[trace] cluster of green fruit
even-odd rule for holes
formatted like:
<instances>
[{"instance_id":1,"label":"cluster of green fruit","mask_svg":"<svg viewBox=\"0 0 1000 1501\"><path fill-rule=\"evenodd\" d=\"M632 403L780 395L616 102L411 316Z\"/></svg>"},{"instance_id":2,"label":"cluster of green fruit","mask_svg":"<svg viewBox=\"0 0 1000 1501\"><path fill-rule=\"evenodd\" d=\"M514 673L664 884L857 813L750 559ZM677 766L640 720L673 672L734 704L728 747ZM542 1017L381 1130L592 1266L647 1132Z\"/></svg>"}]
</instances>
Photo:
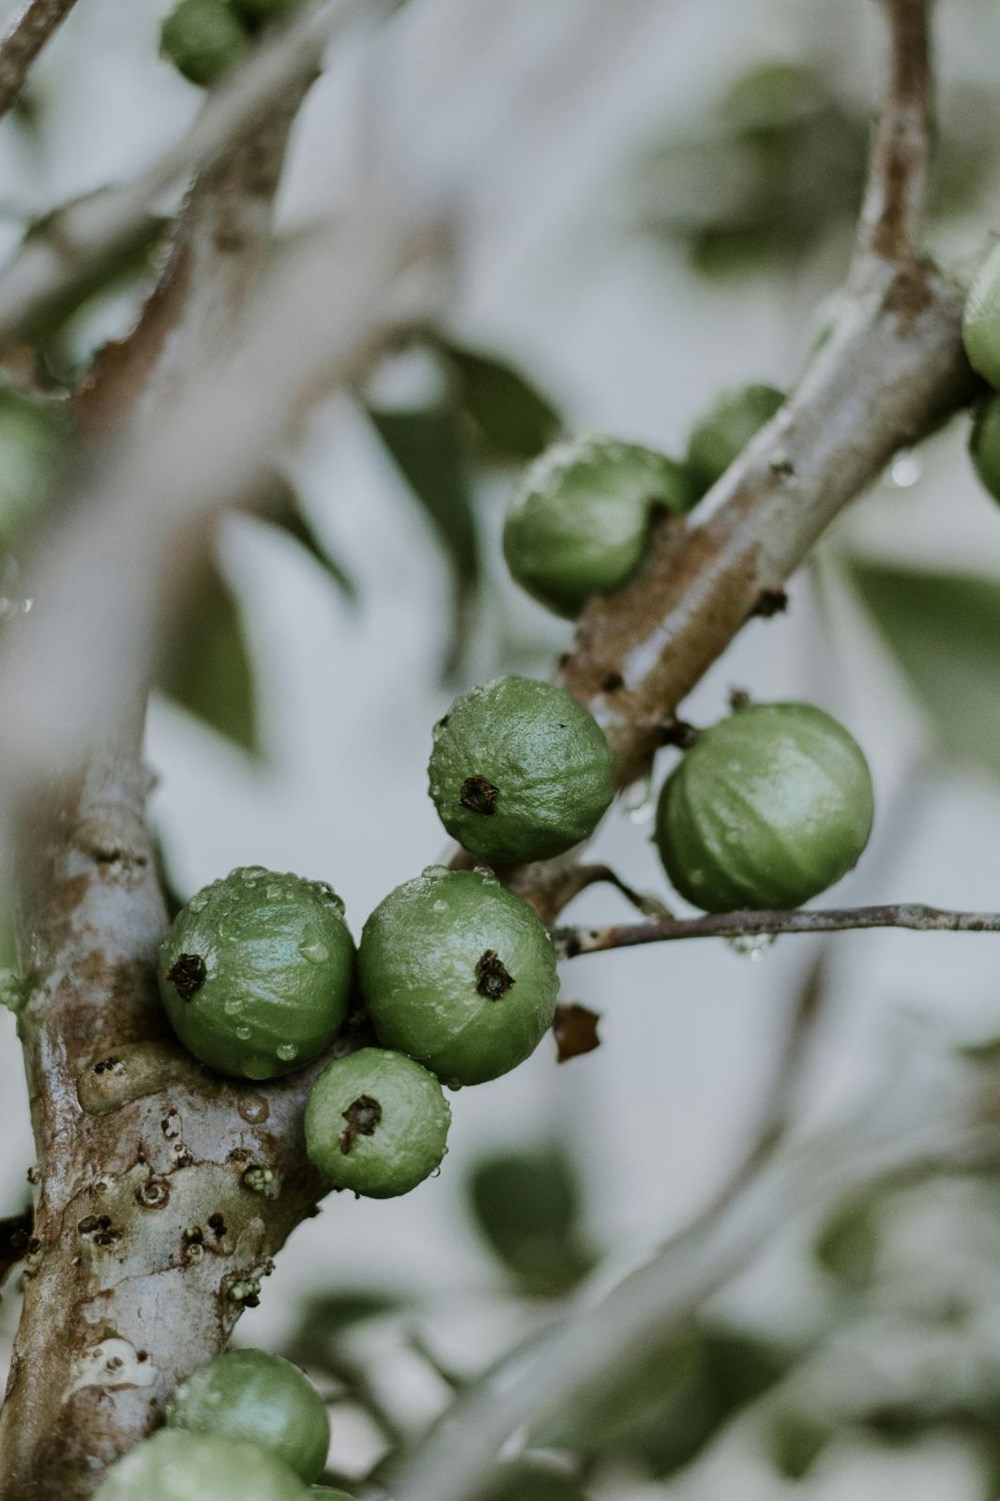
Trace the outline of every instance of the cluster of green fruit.
<instances>
[{"instance_id":1,"label":"cluster of green fruit","mask_svg":"<svg viewBox=\"0 0 1000 1501\"><path fill-rule=\"evenodd\" d=\"M981 482L994 499L1000 501L1000 245L996 245L984 260L973 282L966 301L963 325L963 335L967 355L973 367L994 389L979 403L970 440L970 453Z\"/></svg>"},{"instance_id":2,"label":"cluster of green fruit","mask_svg":"<svg viewBox=\"0 0 1000 1501\"><path fill-rule=\"evenodd\" d=\"M180 0L161 24L161 55L174 65L183 76L196 85L210 87L243 57L262 28L292 11L301 0Z\"/></svg>"},{"instance_id":3,"label":"cluster of green fruit","mask_svg":"<svg viewBox=\"0 0 1000 1501\"><path fill-rule=\"evenodd\" d=\"M647 552L652 523L658 513L685 514L722 476L735 459L784 402L783 393L768 385L752 384L722 394L692 429L683 463L641 445L597 435L560 443L543 454L528 472L508 512L503 547L512 574L527 592L560 615L575 617L592 594L618 591L636 573Z\"/></svg>"},{"instance_id":4,"label":"cluster of green fruit","mask_svg":"<svg viewBox=\"0 0 1000 1501\"><path fill-rule=\"evenodd\" d=\"M330 1441L330 1425L325 1405L314 1387L293 1364L262 1350L233 1350L206 1362L178 1387L167 1406L165 1428L139 1445L109 1471L94 1501L187 1501L196 1496L202 1501L306 1501L307 1496L335 1501L351 1501L346 1493L314 1484L324 1469Z\"/></svg>"}]
</instances>

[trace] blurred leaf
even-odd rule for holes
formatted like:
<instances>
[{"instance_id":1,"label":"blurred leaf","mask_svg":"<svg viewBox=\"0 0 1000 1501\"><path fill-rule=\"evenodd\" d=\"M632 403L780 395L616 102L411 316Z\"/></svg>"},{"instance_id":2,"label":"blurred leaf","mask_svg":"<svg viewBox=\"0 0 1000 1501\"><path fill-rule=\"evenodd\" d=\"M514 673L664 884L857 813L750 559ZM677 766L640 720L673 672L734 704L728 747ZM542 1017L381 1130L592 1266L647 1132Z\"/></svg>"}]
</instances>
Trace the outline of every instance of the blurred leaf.
<instances>
[{"instance_id":1,"label":"blurred leaf","mask_svg":"<svg viewBox=\"0 0 1000 1501\"><path fill-rule=\"evenodd\" d=\"M816 1258L828 1273L850 1288L861 1289L871 1284L880 1247L880 1238L876 1200L866 1199L848 1205L832 1218L821 1231L815 1245Z\"/></svg>"},{"instance_id":2,"label":"blurred leaf","mask_svg":"<svg viewBox=\"0 0 1000 1501\"><path fill-rule=\"evenodd\" d=\"M548 400L514 367L499 359L440 339L437 346L450 365L457 380L459 404L485 446L503 459L520 461L533 458L556 438L562 426L559 414Z\"/></svg>"},{"instance_id":3,"label":"blurred leaf","mask_svg":"<svg viewBox=\"0 0 1000 1501\"><path fill-rule=\"evenodd\" d=\"M353 601L357 599L357 586L349 574L331 554L326 546L319 541L297 492L284 475L274 474L269 481L266 493L260 503L260 510L266 520L295 539L327 573L347 598Z\"/></svg>"},{"instance_id":4,"label":"blurred leaf","mask_svg":"<svg viewBox=\"0 0 1000 1501\"><path fill-rule=\"evenodd\" d=\"M851 579L933 722L934 733L942 750L959 760L977 765L995 774L1000 772L1000 583L985 577L913 569L855 559L850 565Z\"/></svg>"},{"instance_id":5,"label":"blurred leaf","mask_svg":"<svg viewBox=\"0 0 1000 1501\"><path fill-rule=\"evenodd\" d=\"M493 1251L526 1292L541 1295L557 1295L570 1289L594 1265L594 1257L584 1246L578 1224L579 1213L578 1190L573 1167L562 1152L554 1147L495 1157L478 1164L469 1181L469 1196L478 1227Z\"/></svg>"},{"instance_id":6,"label":"blurred leaf","mask_svg":"<svg viewBox=\"0 0 1000 1501\"><path fill-rule=\"evenodd\" d=\"M777 258L797 260L830 235L832 227L853 221L862 192L868 143L868 121L835 98L818 70L800 63L768 62L751 67L721 97L709 118L685 135L674 135L648 154L639 169L635 192L646 230L686 244L699 270L716 273L744 268L748 263Z\"/></svg>"},{"instance_id":7,"label":"blurred leaf","mask_svg":"<svg viewBox=\"0 0 1000 1501\"><path fill-rule=\"evenodd\" d=\"M637 1365L595 1397L581 1404L545 1440L590 1452L609 1449L626 1454L658 1479L666 1479L694 1460L734 1415L768 1391L789 1369L791 1353L744 1334L718 1328L691 1328L683 1332L675 1331Z\"/></svg>"},{"instance_id":8,"label":"blurred leaf","mask_svg":"<svg viewBox=\"0 0 1000 1501\"><path fill-rule=\"evenodd\" d=\"M479 585L480 569L479 542L465 452L457 413L447 406L411 411L368 410L377 432L435 528L452 568L454 597L453 642L446 671L454 670Z\"/></svg>"},{"instance_id":9,"label":"blurred leaf","mask_svg":"<svg viewBox=\"0 0 1000 1501\"><path fill-rule=\"evenodd\" d=\"M798 1482L806 1478L834 1434L830 1424L800 1410L792 1408L781 1408L773 1416L768 1426L767 1436L768 1448L776 1469L782 1478Z\"/></svg>"},{"instance_id":10,"label":"blurred leaf","mask_svg":"<svg viewBox=\"0 0 1000 1501\"><path fill-rule=\"evenodd\" d=\"M360 1324L395 1311L405 1305L406 1299L398 1294L359 1290L314 1294L302 1301L287 1352L289 1358L317 1369L341 1373L341 1364L337 1352L337 1345L342 1336Z\"/></svg>"},{"instance_id":11,"label":"blurred leaf","mask_svg":"<svg viewBox=\"0 0 1000 1501\"><path fill-rule=\"evenodd\" d=\"M553 1466L522 1459L498 1466L484 1482L480 1495L480 1501L587 1501L586 1494L574 1478Z\"/></svg>"},{"instance_id":12,"label":"blurred leaf","mask_svg":"<svg viewBox=\"0 0 1000 1501\"><path fill-rule=\"evenodd\" d=\"M188 603L171 653L162 674L162 686L170 696L217 731L253 754L259 753L253 672L238 604L214 564L205 563L199 587L190 590Z\"/></svg>"}]
</instances>

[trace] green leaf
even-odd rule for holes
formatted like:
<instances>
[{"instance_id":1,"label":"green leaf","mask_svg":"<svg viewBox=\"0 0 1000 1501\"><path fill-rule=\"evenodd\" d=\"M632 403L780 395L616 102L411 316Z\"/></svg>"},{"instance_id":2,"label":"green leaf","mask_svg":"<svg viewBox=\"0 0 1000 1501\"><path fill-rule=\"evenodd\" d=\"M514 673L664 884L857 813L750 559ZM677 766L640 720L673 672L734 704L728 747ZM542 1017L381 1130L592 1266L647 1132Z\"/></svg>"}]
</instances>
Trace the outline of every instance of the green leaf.
<instances>
[{"instance_id":1,"label":"green leaf","mask_svg":"<svg viewBox=\"0 0 1000 1501\"><path fill-rule=\"evenodd\" d=\"M768 1448L777 1471L785 1479L798 1482L806 1478L833 1436L833 1431L830 1424L803 1411L792 1408L782 1408L773 1415L768 1427L767 1436Z\"/></svg>"},{"instance_id":2,"label":"green leaf","mask_svg":"<svg viewBox=\"0 0 1000 1501\"><path fill-rule=\"evenodd\" d=\"M494 1253L525 1291L537 1295L557 1295L570 1289L593 1266L594 1258L584 1245L579 1227L579 1204L576 1180L571 1164L556 1146L526 1152L493 1157L477 1165L467 1186L477 1226Z\"/></svg>"},{"instance_id":3,"label":"green leaf","mask_svg":"<svg viewBox=\"0 0 1000 1501\"><path fill-rule=\"evenodd\" d=\"M877 1201L868 1198L849 1204L832 1218L820 1232L815 1245L816 1258L822 1267L845 1286L859 1290L869 1285L873 1277L880 1247Z\"/></svg>"},{"instance_id":4,"label":"green leaf","mask_svg":"<svg viewBox=\"0 0 1000 1501\"><path fill-rule=\"evenodd\" d=\"M458 415L454 409L443 406L411 411L368 410L374 427L436 531L450 563L453 581L453 639L446 672L455 668L477 594L480 575L480 549L469 475Z\"/></svg>"},{"instance_id":5,"label":"green leaf","mask_svg":"<svg viewBox=\"0 0 1000 1501\"><path fill-rule=\"evenodd\" d=\"M360 1289L313 1294L302 1301L298 1319L289 1346L289 1357L320 1368L328 1368L340 1338L355 1326L395 1311L405 1305L405 1299L398 1294L365 1291Z\"/></svg>"},{"instance_id":6,"label":"green leaf","mask_svg":"<svg viewBox=\"0 0 1000 1501\"><path fill-rule=\"evenodd\" d=\"M575 1479L550 1465L522 1459L497 1466L491 1475L487 1476L482 1486L481 1501L587 1501L586 1495Z\"/></svg>"},{"instance_id":7,"label":"green leaf","mask_svg":"<svg viewBox=\"0 0 1000 1501\"><path fill-rule=\"evenodd\" d=\"M1000 582L981 576L922 570L855 559L850 565L850 577L930 718L939 747L946 755L996 774L1000 773Z\"/></svg>"},{"instance_id":8,"label":"green leaf","mask_svg":"<svg viewBox=\"0 0 1000 1501\"><path fill-rule=\"evenodd\" d=\"M188 607L162 674L162 685L168 694L218 732L255 755L259 752L256 704L253 671L238 605L229 587L213 563L206 563L199 586L190 590Z\"/></svg>"},{"instance_id":9,"label":"green leaf","mask_svg":"<svg viewBox=\"0 0 1000 1501\"><path fill-rule=\"evenodd\" d=\"M260 510L266 520L292 537L319 564L348 599L355 601L358 593L355 581L318 538L296 490L283 475L274 474L269 481L267 490L260 504Z\"/></svg>"},{"instance_id":10,"label":"green leaf","mask_svg":"<svg viewBox=\"0 0 1000 1501\"><path fill-rule=\"evenodd\" d=\"M559 414L550 402L515 368L502 360L441 340L438 347L451 367L458 386L459 401L475 432L486 448L502 459L522 461L535 457L557 437L563 425Z\"/></svg>"}]
</instances>

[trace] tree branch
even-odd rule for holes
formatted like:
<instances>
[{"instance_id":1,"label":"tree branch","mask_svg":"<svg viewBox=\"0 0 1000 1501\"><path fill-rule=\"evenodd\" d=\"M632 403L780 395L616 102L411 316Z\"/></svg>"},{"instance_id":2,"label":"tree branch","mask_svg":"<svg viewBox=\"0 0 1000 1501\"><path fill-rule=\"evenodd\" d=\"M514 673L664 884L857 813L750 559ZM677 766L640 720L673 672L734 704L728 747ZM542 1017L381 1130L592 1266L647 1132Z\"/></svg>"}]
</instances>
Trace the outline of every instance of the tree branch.
<instances>
[{"instance_id":1,"label":"tree branch","mask_svg":"<svg viewBox=\"0 0 1000 1501\"><path fill-rule=\"evenodd\" d=\"M106 258L128 247L144 234L150 207L159 196L193 173L203 173L249 135L260 118L283 99L305 71L315 67L326 45L343 24L361 7L360 0L315 0L285 29L260 47L211 94L190 132L132 182L77 201L52 217L45 232L25 241L0 275L0 350L19 336L37 317L93 272Z\"/></svg>"},{"instance_id":2,"label":"tree branch","mask_svg":"<svg viewBox=\"0 0 1000 1501\"><path fill-rule=\"evenodd\" d=\"M933 0L883 0L887 10L891 57L889 87L878 130L870 175L859 227L859 252L873 255L901 264L916 257L932 147L930 37L930 13Z\"/></svg>"},{"instance_id":3,"label":"tree branch","mask_svg":"<svg viewBox=\"0 0 1000 1501\"><path fill-rule=\"evenodd\" d=\"M75 0L28 0L26 6L0 41L0 118L6 115L19 101L34 63L46 44L61 25L75 4Z\"/></svg>"},{"instance_id":4,"label":"tree branch","mask_svg":"<svg viewBox=\"0 0 1000 1501\"><path fill-rule=\"evenodd\" d=\"M951 911L920 904L891 904L839 909L798 909L787 911L762 911L746 910L684 918L664 917L650 922L609 926L601 928L559 927L551 933L558 957L568 959L586 954L692 938L732 938L792 934L816 934L879 928L893 928L924 932L1000 933L1000 913Z\"/></svg>"}]
</instances>

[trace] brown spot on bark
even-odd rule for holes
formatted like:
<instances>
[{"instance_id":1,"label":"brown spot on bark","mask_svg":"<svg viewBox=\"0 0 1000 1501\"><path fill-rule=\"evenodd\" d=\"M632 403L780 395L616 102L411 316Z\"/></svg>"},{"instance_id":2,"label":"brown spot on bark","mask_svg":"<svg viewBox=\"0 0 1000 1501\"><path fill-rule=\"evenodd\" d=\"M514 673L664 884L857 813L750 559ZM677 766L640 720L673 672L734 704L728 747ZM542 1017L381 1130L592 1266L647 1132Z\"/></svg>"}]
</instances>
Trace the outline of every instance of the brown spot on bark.
<instances>
[{"instance_id":1,"label":"brown spot on bark","mask_svg":"<svg viewBox=\"0 0 1000 1501\"><path fill-rule=\"evenodd\" d=\"M672 716L661 728L660 737L661 743L665 746L671 746L684 750L690 749L698 740L700 732L694 725Z\"/></svg>"},{"instance_id":2,"label":"brown spot on bark","mask_svg":"<svg viewBox=\"0 0 1000 1501\"><path fill-rule=\"evenodd\" d=\"M264 1122L269 1118L270 1108L268 1102L264 1097L257 1095L248 1095L240 1100L238 1107L239 1114L245 1121L251 1124L259 1124Z\"/></svg>"},{"instance_id":3,"label":"brown spot on bark","mask_svg":"<svg viewBox=\"0 0 1000 1501\"><path fill-rule=\"evenodd\" d=\"M222 1238L227 1234L227 1226L223 1215L219 1212L215 1212L209 1216L207 1222L208 1226L218 1240Z\"/></svg>"},{"instance_id":4,"label":"brown spot on bark","mask_svg":"<svg viewBox=\"0 0 1000 1501\"><path fill-rule=\"evenodd\" d=\"M624 685L625 681L621 673L617 671L611 671L606 674L601 682L601 690L606 693L619 691Z\"/></svg>"},{"instance_id":5,"label":"brown spot on bark","mask_svg":"<svg viewBox=\"0 0 1000 1501\"><path fill-rule=\"evenodd\" d=\"M136 1201L145 1208L158 1209L165 1207L169 1200L170 1194L169 1185L165 1179L159 1178L151 1178L137 1188L135 1195Z\"/></svg>"},{"instance_id":6,"label":"brown spot on bark","mask_svg":"<svg viewBox=\"0 0 1000 1501\"><path fill-rule=\"evenodd\" d=\"M474 775L463 781L458 800L464 808L479 815L492 816L495 811L495 804L500 790L482 776Z\"/></svg>"},{"instance_id":7,"label":"brown spot on bark","mask_svg":"<svg viewBox=\"0 0 1000 1501\"><path fill-rule=\"evenodd\" d=\"M788 596L786 590L778 588L763 590L751 612L752 615L763 618L770 618L787 610L788 604Z\"/></svg>"},{"instance_id":8,"label":"brown spot on bark","mask_svg":"<svg viewBox=\"0 0 1000 1501\"><path fill-rule=\"evenodd\" d=\"M494 950L486 950L477 962L475 971L477 992L482 996L492 1001L499 1001L516 983Z\"/></svg>"},{"instance_id":9,"label":"brown spot on bark","mask_svg":"<svg viewBox=\"0 0 1000 1501\"><path fill-rule=\"evenodd\" d=\"M340 1149L342 1154L348 1155L359 1136L372 1136L382 1117L381 1104L371 1096L365 1095L359 1097L342 1113L342 1117L347 1123L340 1136Z\"/></svg>"},{"instance_id":10,"label":"brown spot on bark","mask_svg":"<svg viewBox=\"0 0 1000 1501\"><path fill-rule=\"evenodd\" d=\"M189 1001L205 981L207 972L203 958L196 954L181 954L167 973L166 979L172 983L183 1001Z\"/></svg>"},{"instance_id":11,"label":"brown spot on bark","mask_svg":"<svg viewBox=\"0 0 1000 1501\"><path fill-rule=\"evenodd\" d=\"M595 1050L601 1043L597 1032L600 1015L577 1003L567 1003L557 1007L553 1025L553 1032L557 1045L557 1063L562 1063Z\"/></svg>"}]
</instances>

